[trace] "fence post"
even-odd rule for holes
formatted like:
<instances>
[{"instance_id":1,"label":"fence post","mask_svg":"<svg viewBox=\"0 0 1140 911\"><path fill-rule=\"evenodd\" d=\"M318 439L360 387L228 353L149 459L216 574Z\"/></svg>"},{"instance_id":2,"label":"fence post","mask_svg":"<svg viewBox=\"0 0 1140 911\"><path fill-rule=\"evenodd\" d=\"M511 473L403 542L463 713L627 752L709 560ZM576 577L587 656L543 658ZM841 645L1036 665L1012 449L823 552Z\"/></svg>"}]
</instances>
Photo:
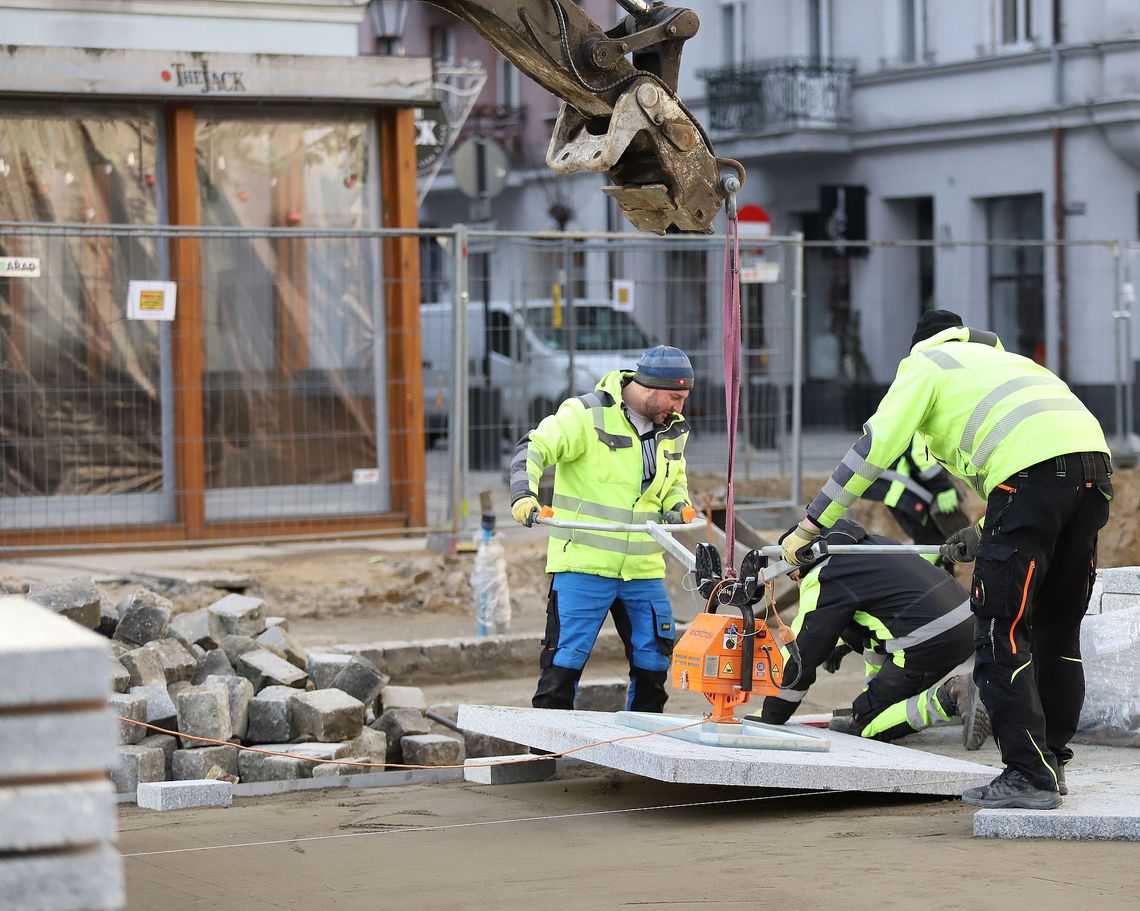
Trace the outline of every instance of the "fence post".
<instances>
[{"instance_id":1,"label":"fence post","mask_svg":"<svg viewBox=\"0 0 1140 911\"><path fill-rule=\"evenodd\" d=\"M1130 281L1131 261L1126 264L1124 260L1125 244L1114 242L1110 247L1114 260L1114 346L1116 358L1115 409L1115 433L1111 447L1115 462L1122 467L1136 465L1140 451L1140 443L1133 434L1131 382L1129 371L1134 371L1131 353L1131 322L1134 291Z\"/></svg>"},{"instance_id":2,"label":"fence post","mask_svg":"<svg viewBox=\"0 0 1140 911\"><path fill-rule=\"evenodd\" d=\"M448 420L449 431L448 442L451 470L451 531L457 535L465 523L465 505L468 423L468 386L467 363L468 358L467 315L469 297L468 276L468 225L458 224L454 226L453 245L453 349L451 411Z\"/></svg>"},{"instance_id":3,"label":"fence post","mask_svg":"<svg viewBox=\"0 0 1140 911\"><path fill-rule=\"evenodd\" d=\"M792 233L794 262L792 291L793 317L792 390L792 426L791 459L792 484L791 497L793 504L798 508L802 503L802 400L804 337L804 297L803 293L804 271L804 233L796 231Z\"/></svg>"}]
</instances>

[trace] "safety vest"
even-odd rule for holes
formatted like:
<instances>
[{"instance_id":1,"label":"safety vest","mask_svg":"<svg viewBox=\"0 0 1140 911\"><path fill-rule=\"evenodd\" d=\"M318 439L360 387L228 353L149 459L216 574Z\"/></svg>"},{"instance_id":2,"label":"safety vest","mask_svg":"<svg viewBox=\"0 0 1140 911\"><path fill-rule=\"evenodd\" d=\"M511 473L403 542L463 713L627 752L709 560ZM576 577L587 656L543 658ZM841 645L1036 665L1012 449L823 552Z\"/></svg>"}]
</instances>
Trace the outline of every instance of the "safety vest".
<instances>
[{"instance_id":1,"label":"safety vest","mask_svg":"<svg viewBox=\"0 0 1140 911\"><path fill-rule=\"evenodd\" d=\"M664 425L654 428L656 461L654 476L642 491L643 466L642 441L622 409L622 387L634 373L616 370L605 375L592 393L567 400L518 444L511 471L512 500L528 493L536 495L544 469L556 464L552 506L555 518L596 523L641 523L647 520L661 521L662 513L689 503L684 452L690 426L680 414L672 413ZM662 548L648 534L589 531L551 528L546 569L548 573L573 571L626 580L664 578L665 570Z\"/></svg>"},{"instance_id":2,"label":"safety vest","mask_svg":"<svg viewBox=\"0 0 1140 911\"><path fill-rule=\"evenodd\" d=\"M1016 472L1052 457L1074 452L1109 452L1100 424L1062 380L1028 358L1006 352L995 334L962 327L947 329L915 345L899 365L896 377L857 441L807 510L810 518L829 528L880 474L909 446L916 431L934 458L984 497Z\"/></svg>"}]
</instances>

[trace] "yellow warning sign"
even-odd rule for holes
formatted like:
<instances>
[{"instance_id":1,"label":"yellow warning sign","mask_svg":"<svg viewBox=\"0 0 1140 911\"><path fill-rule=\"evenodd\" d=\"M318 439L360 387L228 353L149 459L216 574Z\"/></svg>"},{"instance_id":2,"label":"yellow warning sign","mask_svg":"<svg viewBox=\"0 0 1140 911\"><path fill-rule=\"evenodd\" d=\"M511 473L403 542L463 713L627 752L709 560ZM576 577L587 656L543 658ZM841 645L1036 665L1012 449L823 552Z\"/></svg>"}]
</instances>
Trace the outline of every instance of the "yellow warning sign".
<instances>
[{"instance_id":1,"label":"yellow warning sign","mask_svg":"<svg viewBox=\"0 0 1140 911\"><path fill-rule=\"evenodd\" d=\"M726 660L723 665L720 672L721 676L733 675L735 672L733 666L731 662Z\"/></svg>"},{"instance_id":2,"label":"yellow warning sign","mask_svg":"<svg viewBox=\"0 0 1140 911\"><path fill-rule=\"evenodd\" d=\"M165 295L163 290L159 289L152 289L150 290L142 290L139 295L139 309L143 311L157 311L162 312L165 308Z\"/></svg>"}]
</instances>

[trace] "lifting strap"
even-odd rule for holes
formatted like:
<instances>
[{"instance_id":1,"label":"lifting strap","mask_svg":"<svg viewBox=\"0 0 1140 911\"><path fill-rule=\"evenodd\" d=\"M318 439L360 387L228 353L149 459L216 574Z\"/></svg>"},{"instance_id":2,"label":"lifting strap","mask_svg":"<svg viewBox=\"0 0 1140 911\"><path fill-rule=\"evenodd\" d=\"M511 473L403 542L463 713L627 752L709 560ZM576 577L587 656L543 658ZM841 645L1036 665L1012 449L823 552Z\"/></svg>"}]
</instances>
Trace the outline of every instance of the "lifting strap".
<instances>
[{"instance_id":1,"label":"lifting strap","mask_svg":"<svg viewBox=\"0 0 1140 911\"><path fill-rule=\"evenodd\" d=\"M734 562L735 522L734 470L740 395L741 371L741 326L738 219L735 192L730 192L727 200L726 211L727 218L723 294L723 355L726 407L727 437L726 508L725 525L726 547L724 558L724 572L726 578L735 576Z\"/></svg>"}]
</instances>

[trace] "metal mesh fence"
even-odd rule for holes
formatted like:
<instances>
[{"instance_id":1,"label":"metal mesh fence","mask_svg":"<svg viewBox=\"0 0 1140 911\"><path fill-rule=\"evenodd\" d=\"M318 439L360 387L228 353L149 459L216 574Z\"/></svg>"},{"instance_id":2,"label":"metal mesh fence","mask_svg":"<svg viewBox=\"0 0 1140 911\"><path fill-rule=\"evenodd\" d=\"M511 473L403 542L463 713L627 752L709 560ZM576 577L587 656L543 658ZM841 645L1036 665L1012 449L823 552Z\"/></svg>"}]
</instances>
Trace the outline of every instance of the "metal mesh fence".
<instances>
[{"instance_id":1,"label":"metal mesh fence","mask_svg":"<svg viewBox=\"0 0 1140 911\"><path fill-rule=\"evenodd\" d=\"M715 484L727 462L722 344L724 237L657 237L635 234L529 234L472 230L408 231L207 228L192 229L0 224L0 257L35 259L39 274L0 273L0 544L72 543L300 534L352 530L467 527L479 490L492 490L500 514L507 509L507 470L515 443L568 396L588 392L609 369L632 368L645 348L660 342L688 352L697 378L685 412L694 427L686 453L690 474ZM743 479L777 478L773 502L798 502L801 464L827 471L874 407L907 349L916 317L927 307L955 309L971 324L996 330L1007 347L1057 370L1093 409L1122 452L1135 440L1133 287L1140 278L1140 244L911 241L844 245L769 238L742 244L742 378L736 476ZM131 280L167 280L190 248L192 265L181 263L176 323L128 319L125 305ZM385 265L398 242L419 248L420 274L405 280ZM193 501L202 511L197 535L186 522Z\"/></svg>"}]
</instances>

